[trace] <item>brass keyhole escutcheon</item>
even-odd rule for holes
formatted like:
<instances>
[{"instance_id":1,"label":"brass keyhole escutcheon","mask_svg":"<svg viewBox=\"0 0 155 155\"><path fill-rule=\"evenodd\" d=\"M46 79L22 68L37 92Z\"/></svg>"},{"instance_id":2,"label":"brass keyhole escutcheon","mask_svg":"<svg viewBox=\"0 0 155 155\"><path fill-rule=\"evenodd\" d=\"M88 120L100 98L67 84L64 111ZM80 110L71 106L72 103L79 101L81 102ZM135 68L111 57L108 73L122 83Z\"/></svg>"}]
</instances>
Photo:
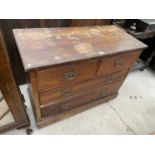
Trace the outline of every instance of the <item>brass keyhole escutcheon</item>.
<instances>
[{"instance_id":1,"label":"brass keyhole escutcheon","mask_svg":"<svg viewBox=\"0 0 155 155\"><path fill-rule=\"evenodd\" d=\"M63 97L64 96L68 96L72 94L72 89L70 88L66 88L68 89L64 89L62 92Z\"/></svg>"},{"instance_id":2,"label":"brass keyhole escutcheon","mask_svg":"<svg viewBox=\"0 0 155 155\"><path fill-rule=\"evenodd\" d=\"M106 79L107 83L111 83L115 80L114 79L113 75L108 75Z\"/></svg>"},{"instance_id":3,"label":"brass keyhole escutcheon","mask_svg":"<svg viewBox=\"0 0 155 155\"><path fill-rule=\"evenodd\" d=\"M123 59L121 58L120 58L116 60L114 66L118 68L122 66L124 63Z\"/></svg>"},{"instance_id":4,"label":"brass keyhole escutcheon","mask_svg":"<svg viewBox=\"0 0 155 155\"><path fill-rule=\"evenodd\" d=\"M62 104L61 107L63 110L66 110L70 108L71 107L71 103L69 102Z\"/></svg>"},{"instance_id":5,"label":"brass keyhole escutcheon","mask_svg":"<svg viewBox=\"0 0 155 155\"><path fill-rule=\"evenodd\" d=\"M105 89L101 92L103 93L101 94L103 97L108 95L108 91L109 90Z\"/></svg>"},{"instance_id":6,"label":"brass keyhole escutcheon","mask_svg":"<svg viewBox=\"0 0 155 155\"><path fill-rule=\"evenodd\" d=\"M77 75L77 72L75 71L71 71L69 72L64 74L65 81L66 80L70 80L74 79Z\"/></svg>"}]
</instances>

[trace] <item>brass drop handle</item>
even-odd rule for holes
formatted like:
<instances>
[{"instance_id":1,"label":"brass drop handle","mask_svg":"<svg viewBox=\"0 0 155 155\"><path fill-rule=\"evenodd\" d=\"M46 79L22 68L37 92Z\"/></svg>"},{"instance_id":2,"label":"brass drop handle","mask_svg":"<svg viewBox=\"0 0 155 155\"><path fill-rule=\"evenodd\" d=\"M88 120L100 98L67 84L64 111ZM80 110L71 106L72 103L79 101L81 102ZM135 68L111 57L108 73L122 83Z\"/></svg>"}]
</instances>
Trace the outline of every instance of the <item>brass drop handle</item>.
<instances>
[{"instance_id":1,"label":"brass drop handle","mask_svg":"<svg viewBox=\"0 0 155 155\"><path fill-rule=\"evenodd\" d=\"M65 81L66 80L70 80L74 79L77 75L77 72L75 71L71 71L69 72L64 74Z\"/></svg>"},{"instance_id":2,"label":"brass drop handle","mask_svg":"<svg viewBox=\"0 0 155 155\"><path fill-rule=\"evenodd\" d=\"M65 88L62 92L63 97L64 96L68 96L72 94L72 89L70 88L66 89Z\"/></svg>"},{"instance_id":3,"label":"brass drop handle","mask_svg":"<svg viewBox=\"0 0 155 155\"><path fill-rule=\"evenodd\" d=\"M63 110L66 110L70 108L71 107L71 103L69 102L62 104L61 107Z\"/></svg>"},{"instance_id":4,"label":"brass drop handle","mask_svg":"<svg viewBox=\"0 0 155 155\"><path fill-rule=\"evenodd\" d=\"M108 75L106 79L107 83L112 83L114 81L114 77L112 75Z\"/></svg>"},{"instance_id":5,"label":"brass drop handle","mask_svg":"<svg viewBox=\"0 0 155 155\"><path fill-rule=\"evenodd\" d=\"M124 63L122 58L120 58L116 60L114 66L118 68L122 66Z\"/></svg>"},{"instance_id":6,"label":"brass drop handle","mask_svg":"<svg viewBox=\"0 0 155 155\"><path fill-rule=\"evenodd\" d=\"M108 91L109 90L105 89L101 92L103 93L101 94L103 97L108 95Z\"/></svg>"}]
</instances>

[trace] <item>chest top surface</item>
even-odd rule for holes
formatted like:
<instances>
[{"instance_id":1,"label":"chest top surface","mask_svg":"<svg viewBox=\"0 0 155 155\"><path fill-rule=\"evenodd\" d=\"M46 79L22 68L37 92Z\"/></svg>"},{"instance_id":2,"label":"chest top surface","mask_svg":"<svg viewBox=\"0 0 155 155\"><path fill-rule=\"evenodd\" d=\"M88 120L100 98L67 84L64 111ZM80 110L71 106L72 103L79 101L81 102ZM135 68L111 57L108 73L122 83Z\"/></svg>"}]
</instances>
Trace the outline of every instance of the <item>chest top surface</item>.
<instances>
[{"instance_id":1,"label":"chest top surface","mask_svg":"<svg viewBox=\"0 0 155 155\"><path fill-rule=\"evenodd\" d=\"M57 28L42 28L20 29L14 29L13 31L16 43L23 63L25 71L28 71L37 68L59 64L74 61L92 58L107 55L134 50L146 48L145 44L144 44L131 36L122 30L112 25L107 26L103 26L83 27L79 27Z\"/></svg>"}]
</instances>

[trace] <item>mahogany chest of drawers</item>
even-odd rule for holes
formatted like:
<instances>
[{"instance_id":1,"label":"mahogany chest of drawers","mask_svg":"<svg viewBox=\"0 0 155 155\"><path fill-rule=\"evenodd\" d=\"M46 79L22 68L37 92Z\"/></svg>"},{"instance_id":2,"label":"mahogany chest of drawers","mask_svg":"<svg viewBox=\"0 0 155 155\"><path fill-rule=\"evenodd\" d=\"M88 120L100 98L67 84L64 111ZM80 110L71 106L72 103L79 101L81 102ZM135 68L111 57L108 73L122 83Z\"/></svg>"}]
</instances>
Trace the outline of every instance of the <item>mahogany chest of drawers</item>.
<instances>
[{"instance_id":1,"label":"mahogany chest of drawers","mask_svg":"<svg viewBox=\"0 0 155 155\"><path fill-rule=\"evenodd\" d=\"M72 115L99 104L107 101L116 97L118 92L130 69L142 51L146 47L145 45L117 27L112 25L110 26L80 27L66 28L45 28L23 29L14 29L13 31L17 46L19 50L25 71L27 74L31 99L34 112L38 127L42 127L49 124L65 118Z\"/></svg>"}]
</instances>

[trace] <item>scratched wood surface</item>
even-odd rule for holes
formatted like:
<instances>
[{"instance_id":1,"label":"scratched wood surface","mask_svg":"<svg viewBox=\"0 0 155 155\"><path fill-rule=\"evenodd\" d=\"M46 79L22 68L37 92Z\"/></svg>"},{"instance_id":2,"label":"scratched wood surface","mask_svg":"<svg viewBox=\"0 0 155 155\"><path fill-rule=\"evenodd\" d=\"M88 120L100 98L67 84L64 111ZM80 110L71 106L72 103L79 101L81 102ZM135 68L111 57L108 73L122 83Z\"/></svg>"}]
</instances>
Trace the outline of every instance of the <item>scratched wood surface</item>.
<instances>
[{"instance_id":1,"label":"scratched wood surface","mask_svg":"<svg viewBox=\"0 0 155 155\"><path fill-rule=\"evenodd\" d=\"M14 29L13 31L17 46L19 50L24 67L25 71L28 71L36 68L58 64L85 59L107 55L112 54L145 48L145 45L122 30L112 25L107 26L103 26L81 27L57 28L42 28L20 29Z\"/></svg>"}]
</instances>

